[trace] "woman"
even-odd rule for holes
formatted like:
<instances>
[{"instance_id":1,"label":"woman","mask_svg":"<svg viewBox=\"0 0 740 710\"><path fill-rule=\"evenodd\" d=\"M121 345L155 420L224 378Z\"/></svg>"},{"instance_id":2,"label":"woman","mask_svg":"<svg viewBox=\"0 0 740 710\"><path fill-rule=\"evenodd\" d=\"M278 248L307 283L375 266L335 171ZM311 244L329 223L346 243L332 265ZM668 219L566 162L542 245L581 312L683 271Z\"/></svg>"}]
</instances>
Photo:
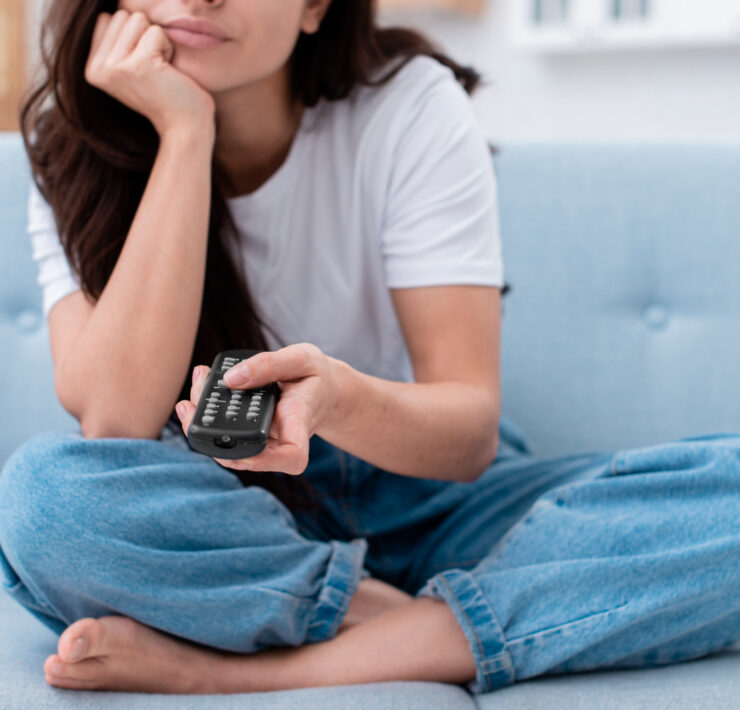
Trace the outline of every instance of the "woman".
<instances>
[{"instance_id":1,"label":"woman","mask_svg":"<svg viewBox=\"0 0 740 710\"><path fill-rule=\"evenodd\" d=\"M376 28L371 0L256 0L252 2L153 0L56 0L45 25L55 38L45 60L48 76L22 109L24 137L34 173L29 226L48 318L58 397L80 421L81 434L38 434L13 453L0 478L0 555L10 594L61 636L44 666L47 682L58 687L181 693L229 693L405 679L462 683L478 694L533 676L597 668L638 667L695 658L729 645L740 636L739 436L717 435L626 451L537 460L499 412L499 318L503 273L491 160L467 97L480 78L411 31ZM210 459L190 450L184 438L214 355L234 346L264 350L224 377L235 390L277 381L282 391L266 450L244 461ZM183 17L206 34L171 26ZM46 113L39 106L51 92L56 102Z\"/></svg>"}]
</instances>

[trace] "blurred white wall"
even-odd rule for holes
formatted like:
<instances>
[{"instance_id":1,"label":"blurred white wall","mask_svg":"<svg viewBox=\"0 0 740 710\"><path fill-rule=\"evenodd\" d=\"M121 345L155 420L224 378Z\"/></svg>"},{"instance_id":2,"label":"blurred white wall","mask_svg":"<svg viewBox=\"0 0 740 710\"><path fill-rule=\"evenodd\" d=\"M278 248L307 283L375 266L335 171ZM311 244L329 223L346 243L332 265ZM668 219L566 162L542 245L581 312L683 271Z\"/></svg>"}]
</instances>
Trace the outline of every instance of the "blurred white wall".
<instances>
[{"instance_id":1,"label":"blurred white wall","mask_svg":"<svg viewBox=\"0 0 740 710\"><path fill-rule=\"evenodd\" d=\"M515 0L488 0L483 18L467 19L438 11L385 11L381 16L382 24L409 24L429 34L459 62L473 64L491 84L475 93L474 104L484 128L493 140L594 140L740 141L740 42L731 48L646 49L558 54L521 50L512 40L512 14L515 10Z\"/></svg>"},{"instance_id":2,"label":"blurred white wall","mask_svg":"<svg viewBox=\"0 0 740 710\"><path fill-rule=\"evenodd\" d=\"M740 46L707 48L618 50L592 53L550 54L520 49L512 40L512 14L517 0L488 0L483 18L470 19L439 11L386 11L380 14L381 24L407 24L426 32L459 62L473 64L491 84L477 91L473 101L484 129L493 141L533 140L692 141L740 141ZM29 0L28 48L32 67L38 62L38 25L45 0Z\"/></svg>"}]
</instances>

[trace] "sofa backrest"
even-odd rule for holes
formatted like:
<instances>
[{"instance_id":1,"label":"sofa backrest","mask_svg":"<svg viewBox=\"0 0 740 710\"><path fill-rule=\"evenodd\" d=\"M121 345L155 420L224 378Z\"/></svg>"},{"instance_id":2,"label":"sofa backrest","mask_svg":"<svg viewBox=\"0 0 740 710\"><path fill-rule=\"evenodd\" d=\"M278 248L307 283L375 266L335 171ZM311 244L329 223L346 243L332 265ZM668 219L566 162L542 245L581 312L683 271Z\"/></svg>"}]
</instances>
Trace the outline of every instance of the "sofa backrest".
<instances>
[{"instance_id":1,"label":"sofa backrest","mask_svg":"<svg viewBox=\"0 0 740 710\"><path fill-rule=\"evenodd\" d=\"M498 177L506 281L513 287L504 297L502 328L502 411L522 428L534 454L540 456L623 449L711 433L740 433L740 145L504 145L495 159Z\"/></svg>"},{"instance_id":2,"label":"sofa backrest","mask_svg":"<svg viewBox=\"0 0 740 710\"><path fill-rule=\"evenodd\" d=\"M740 146L574 145L507 145L501 146L496 157L506 282L512 287L503 300L501 357L502 413L523 431L531 450L540 457L637 446L708 433L740 431ZM22 441L45 429L77 430L77 423L60 405L55 395L47 326L41 315L41 293L26 231L29 170L19 133L0 133L0 399L5 408L0 436L0 465Z\"/></svg>"},{"instance_id":3,"label":"sofa backrest","mask_svg":"<svg viewBox=\"0 0 740 710\"><path fill-rule=\"evenodd\" d=\"M67 430L76 428L78 422L62 408L56 396L53 379L53 371L47 325L43 320L41 290L36 280L37 270L31 256L32 250L26 231L30 175L28 161L19 133L0 133L0 404L4 410L0 418L0 467L17 446L34 434L47 429Z\"/></svg>"}]
</instances>

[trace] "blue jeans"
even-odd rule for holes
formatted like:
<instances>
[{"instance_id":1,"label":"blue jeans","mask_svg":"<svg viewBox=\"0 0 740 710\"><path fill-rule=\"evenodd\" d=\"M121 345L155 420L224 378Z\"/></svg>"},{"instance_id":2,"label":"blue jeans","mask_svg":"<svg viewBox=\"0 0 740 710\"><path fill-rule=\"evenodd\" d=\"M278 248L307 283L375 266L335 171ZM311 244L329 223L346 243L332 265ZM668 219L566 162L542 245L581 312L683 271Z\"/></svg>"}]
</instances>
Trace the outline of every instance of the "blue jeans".
<instances>
[{"instance_id":1,"label":"blue jeans","mask_svg":"<svg viewBox=\"0 0 740 710\"><path fill-rule=\"evenodd\" d=\"M361 578L372 574L414 595L439 597L450 606L470 644L478 673L466 686L477 695L535 676L597 669L650 667L700 657L733 645L740 637L740 435L720 434L682 439L648 447L544 459L534 457L515 425L502 417L498 455L477 482L463 483L406 477L378 469L314 436L305 477L328 496L321 516L291 511L271 493L258 486L244 487L232 472L179 442L142 439L86 439L79 433L46 432L31 438L15 451L0 474L0 558L4 590L57 634L77 619L119 613L184 639L233 652L249 653L273 646L297 646L334 637Z\"/></svg>"}]
</instances>

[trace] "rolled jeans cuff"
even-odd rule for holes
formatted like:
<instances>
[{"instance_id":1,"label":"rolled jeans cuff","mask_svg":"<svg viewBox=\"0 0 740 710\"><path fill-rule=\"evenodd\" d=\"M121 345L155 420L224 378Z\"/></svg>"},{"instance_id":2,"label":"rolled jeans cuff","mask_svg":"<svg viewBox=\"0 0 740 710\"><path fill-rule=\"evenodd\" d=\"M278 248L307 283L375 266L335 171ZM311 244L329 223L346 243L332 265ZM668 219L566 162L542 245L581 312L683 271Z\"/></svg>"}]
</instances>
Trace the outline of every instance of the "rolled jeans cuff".
<instances>
[{"instance_id":1,"label":"rolled jeans cuff","mask_svg":"<svg viewBox=\"0 0 740 710\"><path fill-rule=\"evenodd\" d=\"M309 624L305 641L309 643L328 640L334 637L349 606L350 601L361 579L370 575L364 569L364 561L368 546L366 538L357 538L349 542L332 540L328 542L333 548L325 578L318 600L313 620Z\"/></svg>"},{"instance_id":2,"label":"rolled jeans cuff","mask_svg":"<svg viewBox=\"0 0 740 710\"><path fill-rule=\"evenodd\" d=\"M469 572L458 569L451 569L437 574L428 580L415 596L424 596L442 599L449 605L469 642L476 668L476 677L465 685L472 694L482 694L515 683L515 671L512 659L506 647L506 640L497 616L475 579Z\"/></svg>"}]
</instances>

